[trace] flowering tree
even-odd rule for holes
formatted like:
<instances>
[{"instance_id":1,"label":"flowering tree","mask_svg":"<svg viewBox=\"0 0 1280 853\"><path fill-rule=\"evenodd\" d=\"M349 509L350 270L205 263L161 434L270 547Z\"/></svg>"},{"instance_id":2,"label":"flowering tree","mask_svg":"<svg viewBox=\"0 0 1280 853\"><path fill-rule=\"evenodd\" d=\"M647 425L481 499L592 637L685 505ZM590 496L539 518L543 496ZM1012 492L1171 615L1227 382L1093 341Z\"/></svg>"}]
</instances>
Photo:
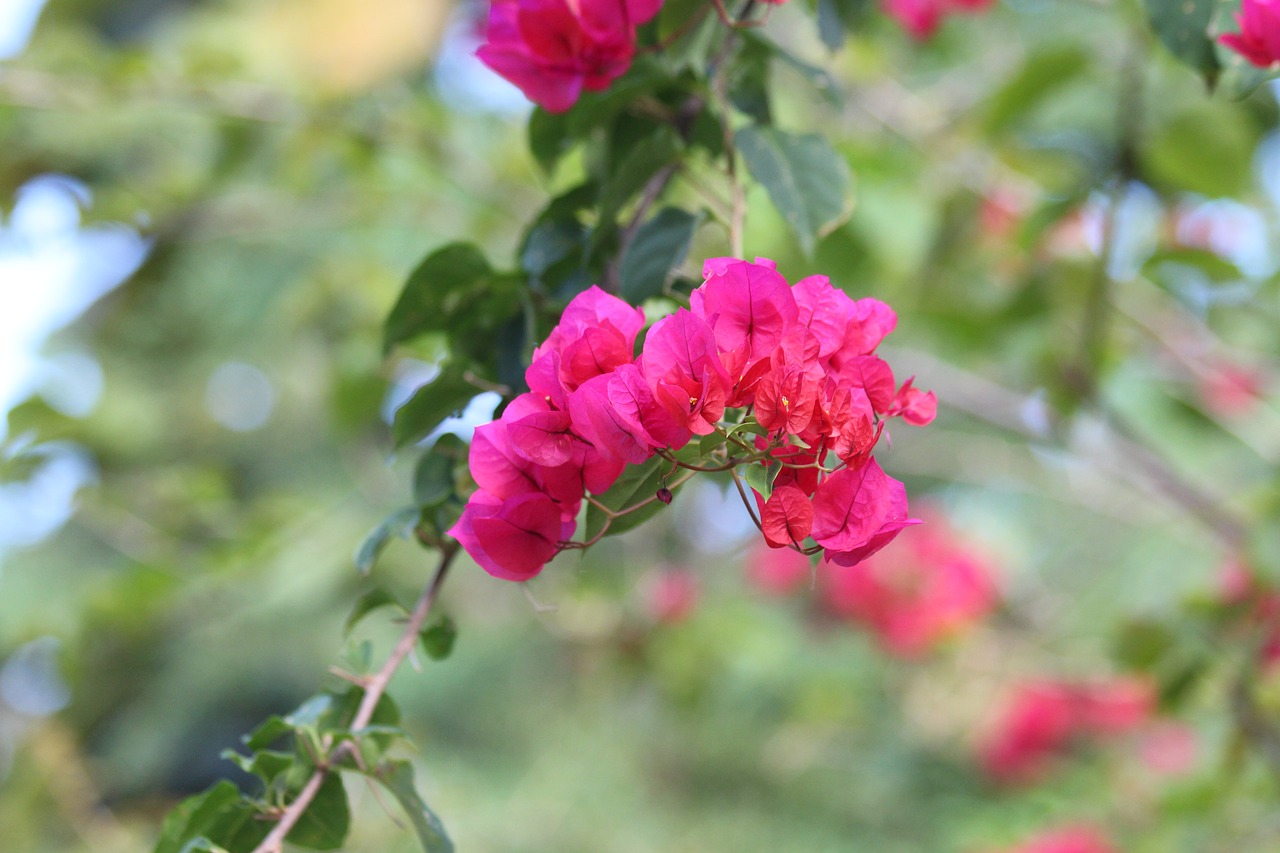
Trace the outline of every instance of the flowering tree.
<instances>
[{"instance_id":1,"label":"flowering tree","mask_svg":"<svg viewBox=\"0 0 1280 853\"><path fill-rule=\"evenodd\" d=\"M943 95L966 71L951 67L946 30L1040 13L976 0L795 1L647 0L495 0L484 9L477 59L534 103L524 130L540 188L513 252L497 253L478 236L436 247L410 273L379 329L384 358L428 362L430 375L393 412L393 444L413 460L412 501L377 526L356 552L357 569L368 581L345 622L348 631L383 608L401 614L386 655L335 666L336 685L259 724L228 757L255 785L221 781L180 803L163 822L156 853L238 853L341 848L353 832L350 779L393 798L422 850L453 850L448 830L421 792L390 682L418 650L435 661L450 656L459 628L437 609L447 580L474 565L496 581L521 583L572 570L572 558L619 534L660 528L703 483L732 497L750 526L747 580L763 595L820 635L850 627L873 634L878 649L922 675L895 698L926 730L965 670L945 663L966 642L986 668L981 696L933 741L1001 797L1045 783L1082 755L1139 756L1150 777L1107 779L1136 793L1131 811L1023 815L995 831L967 828L956 850L1109 851L1180 808L1159 786L1192 772L1196 751L1217 750L1259 774L1280 772L1280 730L1266 689L1277 646L1275 441L1260 429L1271 372L1227 357L1208 308L1237 296L1267 318L1274 309L1274 265L1266 249L1244 248L1230 215L1259 218L1246 204L1216 210L1210 198L1249 195L1247 163L1260 127L1276 124L1267 82L1280 59L1280 14L1269 0L1128 3L1091 11L1108 33L1098 53L1041 43L978 100L958 85L958 107L937 114L882 71L875 52L888 43L931 70ZM1106 475L1097 514L1143 520L1148 506L1111 506L1113 480L1162 507L1223 567L1219 591L1094 630L1082 643L1115 647L1109 664L1072 672L1033 652L993 680L990 649L1033 647L1040 620L1034 597L1008 592L1020 561L987 548L944 499L918 503L915 493L981 475L958 451L943 477L910 461L939 453L937 417L952 416L1058 465L1059 477ZM888 213L883 234L908 230L912 216L937 220L937 239L919 251L933 279L910 291L902 315L864 261L877 247L848 244L864 170ZM1141 419L1152 378L1188 386L1201 419L1256 453L1248 466L1202 468L1197 433L1155 437ZM700 578L678 554L647 583L649 622L676 630L697 620ZM381 555L400 537L430 552L435 566L410 607L379 577ZM1107 126L1077 146L1074 102L1056 89L1098 77L1117 81ZM919 167L957 191L925 214L893 184ZM496 399L493 415L463 439L441 428L479 398ZM934 329L937 353L893 348L890 334L916 320ZM906 167L874 153L880 133L918 145ZM1183 716L1216 719L1220 744L1200 744ZM946 349L1005 365L1000 384ZM946 147L953 133L982 140L962 155ZM1038 128L1029 116L1058 109L1070 118ZM1215 809L1222 800L1198 789L1183 796ZM619 650L648 646L619 628ZM1073 97L1103 97L1086 84Z\"/></svg>"}]
</instances>

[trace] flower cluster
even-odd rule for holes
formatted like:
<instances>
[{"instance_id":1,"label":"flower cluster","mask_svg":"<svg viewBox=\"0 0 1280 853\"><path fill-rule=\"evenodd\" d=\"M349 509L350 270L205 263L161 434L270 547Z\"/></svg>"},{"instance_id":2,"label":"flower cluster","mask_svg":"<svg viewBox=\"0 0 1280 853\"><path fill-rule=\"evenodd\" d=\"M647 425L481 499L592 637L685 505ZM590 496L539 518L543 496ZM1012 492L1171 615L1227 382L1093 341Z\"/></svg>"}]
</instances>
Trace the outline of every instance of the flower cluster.
<instances>
[{"instance_id":1,"label":"flower cluster","mask_svg":"<svg viewBox=\"0 0 1280 853\"><path fill-rule=\"evenodd\" d=\"M946 15L982 11L991 5L992 0L882 0L884 12L895 20L914 38L921 41L931 38Z\"/></svg>"},{"instance_id":2,"label":"flower cluster","mask_svg":"<svg viewBox=\"0 0 1280 853\"><path fill-rule=\"evenodd\" d=\"M513 399L497 421L478 428L470 448L469 467L479 488L450 532L491 575L516 581L531 578L561 549L592 544L571 542L582 502L607 491L625 468L662 456L675 471L729 471L746 496L737 468L747 468L760 528L770 546L819 553L839 565L853 565L873 554L911 524L904 486L886 475L871 455L888 418L900 417L909 424L926 425L937 411L934 395L915 388L910 378L898 388L890 367L873 352L897 323L893 310L876 299L854 300L822 276L811 276L791 286L770 262L717 258L704 264L704 283L691 293L690 304L653 324L636 356L636 342L645 322L644 313L594 286L572 299L550 336L537 348L525 377L530 391ZM642 504L671 498L666 482ZM689 444L692 436L716 438Z\"/></svg>"},{"instance_id":3,"label":"flower cluster","mask_svg":"<svg viewBox=\"0 0 1280 853\"><path fill-rule=\"evenodd\" d=\"M492 0L486 31L486 43L479 48L476 55L490 68L519 88L529 99L552 112L565 112L577 101L582 91L602 91L627 70L635 53L637 27L657 15L662 0Z\"/></svg>"},{"instance_id":4,"label":"flower cluster","mask_svg":"<svg viewBox=\"0 0 1280 853\"><path fill-rule=\"evenodd\" d=\"M1224 45L1240 54L1249 62L1261 68L1271 68L1280 62L1280 0L1244 0L1240 12L1235 16L1241 32L1220 35L1218 40Z\"/></svg>"},{"instance_id":5,"label":"flower cluster","mask_svg":"<svg viewBox=\"0 0 1280 853\"><path fill-rule=\"evenodd\" d=\"M1154 713L1155 695L1150 682L1133 679L1116 679L1110 681L1086 684L1056 681L1031 682L1021 685L1002 709L988 739L981 747L981 761L988 774L995 780L1006 783L1030 782L1042 774L1052 759L1081 737L1098 738L1132 731L1147 721Z\"/></svg>"}]
</instances>

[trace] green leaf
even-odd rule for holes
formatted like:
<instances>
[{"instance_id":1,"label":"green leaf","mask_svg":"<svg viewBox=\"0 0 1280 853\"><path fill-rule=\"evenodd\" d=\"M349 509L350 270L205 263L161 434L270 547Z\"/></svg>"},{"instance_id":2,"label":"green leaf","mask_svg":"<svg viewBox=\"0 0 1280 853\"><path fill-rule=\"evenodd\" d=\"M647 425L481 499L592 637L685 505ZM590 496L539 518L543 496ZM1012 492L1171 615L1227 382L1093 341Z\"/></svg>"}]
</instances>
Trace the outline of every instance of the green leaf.
<instances>
[{"instance_id":1,"label":"green leaf","mask_svg":"<svg viewBox=\"0 0 1280 853\"><path fill-rule=\"evenodd\" d=\"M243 772L256 776L269 788L277 778L288 773L295 763L295 753L271 750L262 750L255 752L249 757L231 750L224 750L220 756L234 763Z\"/></svg>"},{"instance_id":2,"label":"green leaf","mask_svg":"<svg viewBox=\"0 0 1280 853\"><path fill-rule=\"evenodd\" d=\"M596 497L598 502L612 511L617 512L654 497L666 478L672 464L658 456L641 465L628 466L620 477L608 491ZM662 502L654 499L639 509L614 519L608 527L607 535L616 535L634 528L666 507ZM585 526L585 538L592 539L604 529L608 516L594 504L589 504Z\"/></svg>"},{"instance_id":3,"label":"green leaf","mask_svg":"<svg viewBox=\"0 0 1280 853\"><path fill-rule=\"evenodd\" d=\"M436 619L419 634L425 653L433 660L439 661L445 659L451 654L457 638L457 627L453 620L445 614Z\"/></svg>"},{"instance_id":4,"label":"green leaf","mask_svg":"<svg viewBox=\"0 0 1280 853\"><path fill-rule=\"evenodd\" d=\"M695 232L702 217L674 207L665 207L640 227L622 255L620 264L621 296L632 304L641 304L645 299L662 294L674 275L675 271L687 258Z\"/></svg>"},{"instance_id":5,"label":"green leaf","mask_svg":"<svg viewBox=\"0 0 1280 853\"><path fill-rule=\"evenodd\" d=\"M223 780L202 793L186 798L168 814L163 823L154 853L181 853L186 840L206 834L207 829L215 823L224 812L240 800L241 794L233 783Z\"/></svg>"},{"instance_id":6,"label":"green leaf","mask_svg":"<svg viewBox=\"0 0 1280 853\"><path fill-rule=\"evenodd\" d=\"M385 324L384 333L384 350L389 351L397 343L411 339L427 331L448 330L449 318L479 295L495 275L483 253L472 244L455 242L428 255L410 275Z\"/></svg>"},{"instance_id":7,"label":"green leaf","mask_svg":"<svg viewBox=\"0 0 1280 853\"><path fill-rule=\"evenodd\" d=\"M1172 631L1164 623L1149 619L1133 619L1123 624L1114 644L1114 655L1119 663L1126 668L1144 671L1150 671L1155 668L1175 644L1176 639Z\"/></svg>"},{"instance_id":8,"label":"green leaf","mask_svg":"<svg viewBox=\"0 0 1280 853\"><path fill-rule=\"evenodd\" d=\"M568 118L565 113L551 113L541 107L536 107L530 116L527 129L529 148L535 160L545 173L551 174L560 158L572 148L575 139L570 135Z\"/></svg>"},{"instance_id":9,"label":"green leaf","mask_svg":"<svg viewBox=\"0 0 1280 853\"><path fill-rule=\"evenodd\" d=\"M263 749L278 741L282 737L293 731L293 726L278 715L272 715L247 735L243 736L242 741L249 750L256 751Z\"/></svg>"},{"instance_id":10,"label":"green leaf","mask_svg":"<svg viewBox=\"0 0 1280 853\"><path fill-rule=\"evenodd\" d=\"M392 605L403 609L402 605L389 593L381 587L376 587L365 592L355 603L343 626L343 635L348 635L355 626L368 614L385 606Z\"/></svg>"},{"instance_id":11,"label":"green leaf","mask_svg":"<svg viewBox=\"0 0 1280 853\"><path fill-rule=\"evenodd\" d=\"M260 819L261 813L254 803L243 796L232 782L224 780L205 791L185 800L171 811L164 821L154 853L184 853L188 851L225 851L229 853L248 853L270 832L270 823Z\"/></svg>"},{"instance_id":12,"label":"green leaf","mask_svg":"<svg viewBox=\"0 0 1280 853\"><path fill-rule=\"evenodd\" d=\"M1145 0L1148 15L1154 30L1161 41L1170 52L1180 60L1203 75L1211 86L1220 68L1208 31L1215 12L1219 4L1218 0Z\"/></svg>"},{"instance_id":13,"label":"green leaf","mask_svg":"<svg viewBox=\"0 0 1280 853\"><path fill-rule=\"evenodd\" d=\"M612 223L621 209L640 191L657 172L677 159L682 146L674 130L665 125L661 125L631 146L619 163L612 164L610 173L602 186L599 200L600 220L602 224ZM596 234L602 230L597 227Z\"/></svg>"},{"instance_id":14,"label":"green leaf","mask_svg":"<svg viewBox=\"0 0 1280 853\"><path fill-rule=\"evenodd\" d=\"M1005 129L1040 105L1050 94L1074 80L1090 67L1090 56L1079 47L1068 45L1036 51L1030 55L1020 71L991 96L987 104L984 124L987 134L993 134Z\"/></svg>"},{"instance_id":15,"label":"green leaf","mask_svg":"<svg viewBox=\"0 0 1280 853\"><path fill-rule=\"evenodd\" d=\"M342 846L349 831L350 823L350 811L345 788L339 773L330 773L321 785L316 795L286 838L289 843L318 850L334 850Z\"/></svg>"},{"instance_id":16,"label":"green leaf","mask_svg":"<svg viewBox=\"0 0 1280 853\"><path fill-rule=\"evenodd\" d=\"M793 135L777 129L748 126L738 131L735 137L736 144L750 172L764 187L773 202L796 234L806 255L811 255L817 240L845 222L852 212L851 178L848 166L824 137L816 134Z\"/></svg>"},{"instance_id":17,"label":"green leaf","mask_svg":"<svg viewBox=\"0 0 1280 853\"><path fill-rule=\"evenodd\" d=\"M1203 100L1190 104L1148 135L1148 143L1143 150L1143 165L1153 180L1172 189L1194 192L1210 197L1228 196L1242 192L1252 184L1252 155L1257 142L1257 130L1237 106L1226 102Z\"/></svg>"},{"instance_id":18,"label":"green leaf","mask_svg":"<svg viewBox=\"0 0 1280 853\"><path fill-rule=\"evenodd\" d=\"M368 575L383 550L393 537L405 539L411 536L420 516L418 507L406 507L396 512L384 520L368 534L356 551L354 559L357 571L362 575Z\"/></svg>"},{"instance_id":19,"label":"green leaf","mask_svg":"<svg viewBox=\"0 0 1280 853\"><path fill-rule=\"evenodd\" d=\"M742 477L749 486L759 492L764 500L768 500L771 494L772 483L776 472L776 466L766 466L761 463L753 463L745 466Z\"/></svg>"},{"instance_id":20,"label":"green leaf","mask_svg":"<svg viewBox=\"0 0 1280 853\"><path fill-rule=\"evenodd\" d=\"M844 45L846 31L852 30L862 23L872 6L870 0L816 0L816 17L820 40L832 51L838 50Z\"/></svg>"},{"instance_id":21,"label":"green leaf","mask_svg":"<svg viewBox=\"0 0 1280 853\"><path fill-rule=\"evenodd\" d=\"M426 438L447 418L460 413L481 390L465 378L466 368L448 361L437 376L414 392L413 396L395 412L392 429L394 446L398 449Z\"/></svg>"},{"instance_id":22,"label":"green leaf","mask_svg":"<svg viewBox=\"0 0 1280 853\"><path fill-rule=\"evenodd\" d=\"M465 464L468 457L468 444L455 435L444 434L422 455L415 469L413 484L414 502L422 509L434 508L455 496L457 492L457 469L460 464Z\"/></svg>"},{"instance_id":23,"label":"green leaf","mask_svg":"<svg viewBox=\"0 0 1280 853\"><path fill-rule=\"evenodd\" d=\"M413 826L425 853L452 853L454 848L440 820L421 798L414 783L414 769L408 761L393 761L385 763L378 768L375 777L399 802Z\"/></svg>"}]
</instances>

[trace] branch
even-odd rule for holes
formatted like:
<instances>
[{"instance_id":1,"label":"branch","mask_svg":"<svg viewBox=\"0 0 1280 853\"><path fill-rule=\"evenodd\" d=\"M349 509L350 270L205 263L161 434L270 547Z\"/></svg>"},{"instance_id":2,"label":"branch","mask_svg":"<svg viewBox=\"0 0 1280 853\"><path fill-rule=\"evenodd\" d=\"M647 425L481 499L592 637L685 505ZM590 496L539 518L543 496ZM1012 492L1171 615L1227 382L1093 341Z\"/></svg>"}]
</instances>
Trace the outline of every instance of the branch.
<instances>
[{"instance_id":1,"label":"branch","mask_svg":"<svg viewBox=\"0 0 1280 853\"><path fill-rule=\"evenodd\" d=\"M452 561L458 552L457 544L450 543L442 546L440 562L431 580L419 598L395 646L379 671L365 681L365 693L349 727L356 733L368 726L391 679L418 641L419 634L437 598ZM253 853L282 853L285 839L309 806L338 761L352 751L354 740L345 740L331 751L332 739L328 738L324 744L326 752L296 798L281 812L278 822L264 840L254 849Z\"/></svg>"}]
</instances>

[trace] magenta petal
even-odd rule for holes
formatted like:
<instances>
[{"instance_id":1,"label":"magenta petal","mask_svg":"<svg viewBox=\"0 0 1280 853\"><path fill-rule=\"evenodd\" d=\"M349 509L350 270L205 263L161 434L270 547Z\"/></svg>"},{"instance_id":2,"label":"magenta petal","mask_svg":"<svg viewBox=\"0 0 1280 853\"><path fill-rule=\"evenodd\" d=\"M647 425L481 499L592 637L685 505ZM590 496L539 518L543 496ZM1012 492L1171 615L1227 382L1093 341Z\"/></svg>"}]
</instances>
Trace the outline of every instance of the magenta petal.
<instances>
[{"instance_id":1,"label":"magenta petal","mask_svg":"<svg viewBox=\"0 0 1280 853\"><path fill-rule=\"evenodd\" d=\"M570 431L570 417L566 412L546 411L531 414L508 424L508 435L516 454L538 465L554 467L569 463L573 458L579 441Z\"/></svg>"},{"instance_id":2,"label":"magenta petal","mask_svg":"<svg viewBox=\"0 0 1280 853\"><path fill-rule=\"evenodd\" d=\"M857 468L845 468L835 472L820 483L814 497L814 519L811 534L815 541L831 552L867 555L887 543L900 529L917 522L907 518L907 500L904 484L888 477L873 457ZM884 541L872 542L880 536Z\"/></svg>"},{"instance_id":3,"label":"magenta petal","mask_svg":"<svg viewBox=\"0 0 1280 853\"><path fill-rule=\"evenodd\" d=\"M689 379L700 381L704 373L709 371L722 387L730 384L718 354L715 336L705 321L691 312L683 308L659 321L648 331L643 350L643 369L651 387L666 379L673 371Z\"/></svg>"},{"instance_id":4,"label":"magenta petal","mask_svg":"<svg viewBox=\"0 0 1280 853\"><path fill-rule=\"evenodd\" d=\"M796 303L786 279L769 266L738 261L724 265L703 265L713 271L704 284L691 293L691 310L712 326L717 344L722 351L738 350L747 347L750 361L768 356L777 347L786 331L795 323L797 315Z\"/></svg>"},{"instance_id":5,"label":"magenta petal","mask_svg":"<svg viewBox=\"0 0 1280 853\"><path fill-rule=\"evenodd\" d=\"M644 462L652 455L655 443L638 420L630 417L612 403L609 392L613 377L602 375L590 379L569 396L569 406L575 430L604 456L633 464Z\"/></svg>"},{"instance_id":6,"label":"magenta petal","mask_svg":"<svg viewBox=\"0 0 1280 853\"><path fill-rule=\"evenodd\" d=\"M449 532L488 573L502 579L522 581L537 575L543 567L559 550L559 540L563 530L560 508L549 498L541 494L529 493L495 503L496 498L480 491L469 503L458 522Z\"/></svg>"}]
</instances>

